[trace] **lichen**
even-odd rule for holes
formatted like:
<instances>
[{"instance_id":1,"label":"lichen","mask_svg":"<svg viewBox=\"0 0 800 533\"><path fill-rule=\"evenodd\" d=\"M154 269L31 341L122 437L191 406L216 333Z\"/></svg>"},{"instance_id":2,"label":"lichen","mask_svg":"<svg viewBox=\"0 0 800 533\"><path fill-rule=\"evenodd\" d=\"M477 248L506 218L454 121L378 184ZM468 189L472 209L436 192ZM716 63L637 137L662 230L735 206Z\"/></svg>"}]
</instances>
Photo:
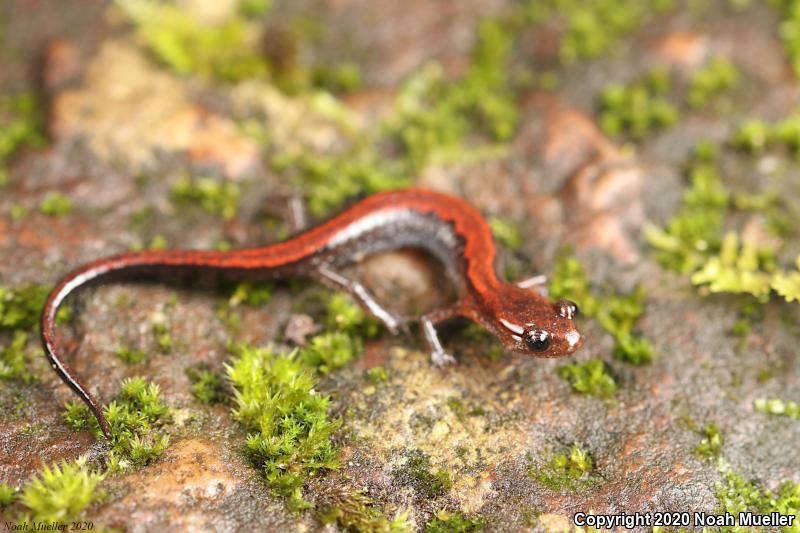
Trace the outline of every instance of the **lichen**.
<instances>
[{"instance_id":1,"label":"lichen","mask_svg":"<svg viewBox=\"0 0 800 533\"><path fill-rule=\"evenodd\" d=\"M613 377L608 371L605 363L600 359L596 358L592 358L583 363L566 364L558 367L556 371L559 377L567 381L572 387L577 392L593 396L604 399L608 399L614 396L617 390L617 385Z\"/></svg>"},{"instance_id":2,"label":"lichen","mask_svg":"<svg viewBox=\"0 0 800 533\"><path fill-rule=\"evenodd\" d=\"M226 366L229 378L235 389L235 405L232 416L248 430L247 449L253 462L263 469L267 481L276 492L287 498L291 508L300 509L312 506L302 495L302 488L307 477L338 466L335 448L331 440L332 433L341 425L339 420L329 418L330 399L314 390L316 381L311 372L294 354L277 354L270 349L241 344L231 347L235 358Z\"/></svg>"},{"instance_id":3,"label":"lichen","mask_svg":"<svg viewBox=\"0 0 800 533\"><path fill-rule=\"evenodd\" d=\"M531 456L529 456L528 474L552 490L568 490L572 491L591 486L595 481L591 476L594 464L590 454L578 443L573 443L566 452L560 452L552 456L550 460L541 468L537 468Z\"/></svg>"}]
</instances>

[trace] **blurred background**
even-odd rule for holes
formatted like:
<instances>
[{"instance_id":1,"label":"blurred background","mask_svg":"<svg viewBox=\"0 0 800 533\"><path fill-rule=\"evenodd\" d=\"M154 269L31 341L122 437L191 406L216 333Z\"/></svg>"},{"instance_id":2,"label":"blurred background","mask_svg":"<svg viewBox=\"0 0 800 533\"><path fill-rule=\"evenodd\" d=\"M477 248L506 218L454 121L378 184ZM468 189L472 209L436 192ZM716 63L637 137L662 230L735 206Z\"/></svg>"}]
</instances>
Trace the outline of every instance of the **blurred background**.
<instances>
[{"instance_id":1,"label":"blurred background","mask_svg":"<svg viewBox=\"0 0 800 533\"><path fill-rule=\"evenodd\" d=\"M574 531L574 512L777 512L798 517L800 502L800 361L798 357L800 126L800 2L796 0L431 0L427 1L307 0L6 0L0 3L0 445L0 510L7 521L84 521L97 530L282 531ZM442 336L460 363L446 371L432 369L418 333L393 338L345 296L304 282L206 284L192 280L109 284L73 297L60 316L60 340L72 365L105 406L116 437L106 443L89 414L50 370L38 344L37 319L45 297L61 275L84 262L121 251L164 248L231 249L275 242L291 235L288 204L299 197L314 223L373 192L415 185L465 197L485 215L499 244L500 270L509 281L545 273L550 295L578 301L586 343L577 354L561 360L538 360L506 352L481 328L454 320ZM436 266L420 253L401 251L366 259L350 272L399 312L416 315L450 298ZM642 530L671 531L697 523L680 521Z\"/></svg>"}]
</instances>

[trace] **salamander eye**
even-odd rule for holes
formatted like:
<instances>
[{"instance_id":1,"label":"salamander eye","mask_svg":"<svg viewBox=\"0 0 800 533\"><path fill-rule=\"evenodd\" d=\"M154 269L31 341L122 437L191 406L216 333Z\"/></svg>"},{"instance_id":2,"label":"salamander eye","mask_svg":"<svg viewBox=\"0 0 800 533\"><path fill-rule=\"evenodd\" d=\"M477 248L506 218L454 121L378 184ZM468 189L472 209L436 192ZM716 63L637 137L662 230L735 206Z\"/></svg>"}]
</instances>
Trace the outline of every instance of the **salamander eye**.
<instances>
[{"instance_id":1,"label":"salamander eye","mask_svg":"<svg viewBox=\"0 0 800 533\"><path fill-rule=\"evenodd\" d=\"M530 349L535 352L543 352L550 346L550 336L548 332L541 330L531 330L525 334L525 342Z\"/></svg>"},{"instance_id":2,"label":"salamander eye","mask_svg":"<svg viewBox=\"0 0 800 533\"><path fill-rule=\"evenodd\" d=\"M561 300L556 304L558 308L558 312L561 317L566 318L571 320L578 316L579 312L579 308L577 304L572 301L563 299L565 300Z\"/></svg>"}]
</instances>

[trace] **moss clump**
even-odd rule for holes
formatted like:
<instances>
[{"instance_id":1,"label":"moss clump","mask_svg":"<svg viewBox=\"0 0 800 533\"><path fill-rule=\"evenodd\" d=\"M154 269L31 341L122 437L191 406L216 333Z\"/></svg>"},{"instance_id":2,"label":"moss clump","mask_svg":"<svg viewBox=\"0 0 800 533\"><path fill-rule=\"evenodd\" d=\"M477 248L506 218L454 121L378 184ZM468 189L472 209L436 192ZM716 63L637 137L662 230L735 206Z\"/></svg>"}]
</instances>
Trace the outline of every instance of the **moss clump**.
<instances>
[{"instance_id":1,"label":"moss clump","mask_svg":"<svg viewBox=\"0 0 800 533\"><path fill-rule=\"evenodd\" d=\"M523 245L523 237L516 225L510 221L496 217L493 217L488 220L489 225L494 236L501 244L512 250L518 250Z\"/></svg>"},{"instance_id":2,"label":"moss clump","mask_svg":"<svg viewBox=\"0 0 800 533\"><path fill-rule=\"evenodd\" d=\"M704 107L712 100L736 87L739 81L739 71L731 61L725 58L713 58L702 68L695 73L690 81L688 97L689 104L696 108Z\"/></svg>"},{"instance_id":3,"label":"moss clump","mask_svg":"<svg viewBox=\"0 0 800 533\"><path fill-rule=\"evenodd\" d=\"M412 169L419 169L429 161L432 156L457 149L469 134L480 134L493 141L506 141L511 137L516 127L519 113L507 74L506 69L513 43L513 33L498 20L486 20L478 27L478 42L473 51L470 65L465 76L458 81L447 81L438 65L429 65L405 84L398 99L394 113L385 124L389 134L401 147Z\"/></svg>"},{"instance_id":4,"label":"moss clump","mask_svg":"<svg viewBox=\"0 0 800 533\"><path fill-rule=\"evenodd\" d=\"M130 347L126 345L119 347L115 352L115 355L120 359L125 362L129 364L135 364L143 362L147 357L147 353L141 350L137 350Z\"/></svg>"},{"instance_id":5,"label":"moss clump","mask_svg":"<svg viewBox=\"0 0 800 533\"><path fill-rule=\"evenodd\" d=\"M368 379L374 383L379 383L388 381L389 377L388 371L383 367L375 367L368 370L366 374Z\"/></svg>"},{"instance_id":6,"label":"moss clump","mask_svg":"<svg viewBox=\"0 0 800 533\"><path fill-rule=\"evenodd\" d=\"M408 519L408 512L400 512L391 520L382 512L374 506L374 501L366 495L364 491L347 492L343 491L334 498L326 498L335 500L320 509L317 515L320 521L324 524L336 523L346 531L354 531L360 533L410 533L414 530Z\"/></svg>"},{"instance_id":7,"label":"moss clump","mask_svg":"<svg viewBox=\"0 0 800 533\"><path fill-rule=\"evenodd\" d=\"M418 495L428 498L434 498L447 494L452 487L452 481L446 469L434 469L428 455L418 449L412 449L406 454L405 463L395 468L392 473L393 477L400 483L404 485L410 485Z\"/></svg>"},{"instance_id":8,"label":"moss clump","mask_svg":"<svg viewBox=\"0 0 800 533\"><path fill-rule=\"evenodd\" d=\"M109 455L109 470L123 469L133 465L140 466L147 464L163 453L169 443L169 436L155 430L169 419L169 408L163 403L158 385L146 382L142 377L123 380L120 396L102 409L112 431L111 448ZM99 439L103 437L96 419L92 416L86 405L70 402L65 405L64 419L69 426L75 429L92 431Z\"/></svg>"},{"instance_id":9,"label":"moss clump","mask_svg":"<svg viewBox=\"0 0 800 533\"><path fill-rule=\"evenodd\" d=\"M754 408L759 412L788 417L793 419L800 420L800 403L792 401L785 401L777 398L773 399L759 398L754 401Z\"/></svg>"},{"instance_id":10,"label":"moss clump","mask_svg":"<svg viewBox=\"0 0 800 533\"><path fill-rule=\"evenodd\" d=\"M333 330L342 331L366 338L375 337L379 331L379 322L369 315L346 294L338 292L332 295L328 300L326 308L326 315L325 322L327 327Z\"/></svg>"},{"instance_id":11,"label":"moss clump","mask_svg":"<svg viewBox=\"0 0 800 533\"><path fill-rule=\"evenodd\" d=\"M241 191L237 184L227 181L222 182L212 177L202 177L196 178L184 177L171 189L171 199L175 204L185 206L199 205L204 211L221 217L226 220L234 218L237 212Z\"/></svg>"},{"instance_id":12,"label":"moss clump","mask_svg":"<svg viewBox=\"0 0 800 533\"><path fill-rule=\"evenodd\" d=\"M599 398L608 399L614 396L617 390L617 385L615 381L608 371L605 364L601 359L593 358L581 364L580 363L563 365L557 368L557 372L558 376L567 381L573 388L577 392L594 396Z\"/></svg>"},{"instance_id":13,"label":"moss clump","mask_svg":"<svg viewBox=\"0 0 800 533\"><path fill-rule=\"evenodd\" d=\"M602 91L600 125L605 132L610 135L626 134L635 140L641 140L653 131L670 126L676 123L679 117L677 108L666 98L671 86L670 76L666 71L656 70L649 73L644 79L626 86L618 84L609 85Z\"/></svg>"},{"instance_id":14,"label":"moss clump","mask_svg":"<svg viewBox=\"0 0 800 533\"><path fill-rule=\"evenodd\" d=\"M18 492L17 488L3 482L0 482L0 507L4 507L8 506L15 501Z\"/></svg>"},{"instance_id":15,"label":"moss clump","mask_svg":"<svg viewBox=\"0 0 800 533\"><path fill-rule=\"evenodd\" d=\"M234 307L242 303L251 306L260 306L270 301L274 291L274 287L272 283L268 282L243 282L236 285L229 299L229 304Z\"/></svg>"},{"instance_id":16,"label":"moss clump","mask_svg":"<svg viewBox=\"0 0 800 533\"><path fill-rule=\"evenodd\" d=\"M704 436L695 449L695 453L700 457L706 459L710 459L718 457L720 455L724 441L719 429L716 424L707 424L703 431Z\"/></svg>"},{"instance_id":17,"label":"moss clump","mask_svg":"<svg viewBox=\"0 0 800 533\"><path fill-rule=\"evenodd\" d=\"M265 60L257 51L258 36L243 18L233 17L217 25L204 24L188 11L177 6L150 0L115 0L117 4L136 25L139 38L143 41L156 58L180 74L193 74L211 79L234 82L250 78L264 78L268 73L268 67Z\"/></svg>"},{"instance_id":18,"label":"moss clump","mask_svg":"<svg viewBox=\"0 0 800 533\"><path fill-rule=\"evenodd\" d=\"M655 358L655 351L649 340L634 332L637 321L644 312L645 296L644 290L638 286L629 294L611 294L600 297L594 295L591 291L585 270L578 259L566 253L562 253L557 260L549 287L550 295L554 298L567 298L576 302L585 316L596 318L602 327L615 338L614 354L616 358L631 364L640 365L649 363Z\"/></svg>"},{"instance_id":19,"label":"moss clump","mask_svg":"<svg viewBox=\"0 0 800 533\"><path fill-rule=\"evenodd\" d=\"M332 371L337 370L347 365L351 360L360 356L363 350L363 346L359 339L355 337L342 332L326 332L312 338L309 343L300 350L300 357L304 364L323 374L327 374Z\"/></svg>"},{"instance_id":20,"label":"moss clump","mask_svg":"<svg viewBox=\"0 0 800 533\"><path fill-rule=\"evenodd\" d=\"M709 251L718 249L720 242L720 235L729 204L730 194L723 185L717 168L718 152L716 146L708 142L698 143L688 169L689 187L685 192L681 209L670 221L665 230L650 225L645 228L645 237L657 250L657 258L664 266L684 273L693 271L702 263L704 255Z\"/></svg>"},{"instance_id":21,"label":"moss clump","mask_svg":"<svg viewBox=\"0 0 800 533\"><path fill-rule=\"evenodd\" d=\"M559 45L559 55L562 62L568 64L573 63L580 59L598 57L604 54L625 35L631 32L655 15L666 12L674 7L674 0L658 0L647 2L641 2L634 0L589 0L581 1L543 0L531 0L523 3L520 14L525 22L542 23L558 22L563 29Z\"/></svg>"},{"instance_id":22,"label":"moss clump","mask_svg":"<svg viewBox=\"0 0 800 533\"><path fill-rule=\"evenodd\" d=\"M731 138L731 145L741 150L752 153L760 153L769 148L782 148L796 156L800 156L800 112L795 112L794 114L782 120L772 124L759 120L748 120L742 123Z\"/></svg>"},{"instance_id":23,"label":"moss clump","mask_svg":"<svg viewBox=\"0 0 800 533\"><path fill-rule=\"evenodd\" d=\"M800 75L800 1L796 0L767 0L767 3L773 6L778 12L781 18L781 22L779 28L779 32L788 56L795 72L795 74Z\"/></svg>"},{"instance_id":24,"label":"moss clump","mask_svg":"<svg viewBox=\"0 0 800 533\"><path fill-rule=\"evenodd\" d=\"M575 490L593 485L594 480L590 475L594 465L591 456L580 444L574 443L568 451L555 454L543 468L535 468L531 461L528 472L530 476L539 481L552 490Z\"/></svg>"},{"instance_id":25,"label":"moss clump","mask_svg":"<svg viewBox=\"0 0 800 533\"><path fill-rule=\"evenodd\" d=\"M27 382L33 381L34 377L29 371L27 367L28 358L25 350L28 340L28 333L21 330L14 331L13 339L7 347L0 349L0 378L5 379L18 379Z\"/></svg>"},{"instance_id":26,"label":"moss clump","mask_svg":"<svg viewBox=\"0 0 800 533\"><path fill-rule=\"evenodd\" d=\"M63 522L78 519L85 508L90 504L101 499L103 495L97 488L104 475L89 470L86 466L86 461L85 457L73 462L63 462L59 465L45 466L34 479L27 484L20 495L20 500L27 510L23 515L23 520L48 521L56 521Z\"/></svg>"},{"instance_id":27,"label":"moss clump","mask_svg":"<svg viewBox=\"0 0 800 533\"><path fill-rule=\"evenodd\" d=\"M192 382L192 393L198 401L207 405L211 405L225 402L228 396L223 377L211 371L194 368L187 368L186 373L189 378Z\"/></svg>"},{"instance_id":28,"label":"moss clump","mask_svg":"<svg viewBox=\"0 0 800 533\"><path fill-rule=\"evenodd\" d=\"M734 515L738 521L739 512L753 512L759 514L767 514L774 512L795 517L793 526L785 526L782 530L788 533L797 531L800 523L800 485L791 481L784 482L776 493L766 489L758 483L746 481L740 474L734 473L727 464L723 463L720 468L723 478L722 482L716 483L716 494L720 504L720 510ZM719 531L728 532L743 533L752 529L739 525L731 527L723 527Z\"/></svg>"},{"instance_id":29,"label":"moss clump","mask_svg":"<svg viewBox=\"0 0 800 533\"><path fill-rule=\"evenodd\" d=\"M302 497L302 488L306 477L337 467L336 450L331 440L332 433L340 426L340 421L328 418L330 399L317 393L314 389L316 382L308 368L293 354L275 354L272 350L244 345L232 346L235 357L227 368L229 378L235 389L235 405L232 415L248 430L247 449L253 461L262 468L267 480L276 492L288 498L290 506L296 510L312 505Z\"/></svg>"},{"instance_id":30,"label":"moss clump","mask_svg":"<svg viewBox=\"0 0 800 533\"><path fill-rule=\"evenodd\" d=\"M425 533L466 533L483 530L486 525L485 521L481 518L469 518L460 511L452 512L443 510L438 512L430 521L425 524Z\"/></svg>"},{"instance_id":31,"label":"moss clump","mask_svg":"<svg viewBox=\"0 0 800 533\"><path fill-rule=\"evenodd\" d=\"M17 329L28 330L34 329L38 324L39 316L50 291L48 287L40 285L29 285L16 288L11 288L0 286L0 331Z\"/></svg>"},{"instance_id":32,"label":"moss clump","mask_svg":"<svg viewBox=\"0 0 800 533\"><path fill-rule=\"evenodd\" d=\"M63 216L72 212L73 206L72 200L68 197L57 191L50 191L44 198L39 205L39 209L41 213L48 216L57 217Z\"/></svg>"},{"instance_id":33,"label":"moss clump","mask_svg":"<svg viewBox=\"0 0 800 533\"><path fill-rule=\"evenodd\" d=\"M752 242L744 242L740 248L737 234L732 232L727 234L723 240L719 254L710 256L698 271L691 276L692 283L699 285L706 285L711 292L747 293L766 302L772 287L772 275L775 268L775 261L770 250L759 250Z\"/></svg>"},{"instance_id":34,"label":"moss clump","mask_svg":"<svg viewBox=\"0 0 800 533\"><path fill-rule=\"evenodd\" d=\"M23 93L16 95L0 95L0 188L8 183L7 165L16 152L23 146L41 146L46 142L42 132L42 127L38 104L32 95Z\"/></svg>"},{"instance_id":35,"label":"moss clump","mask_svg":"<svg viewBox=\"0 0 800 533\"><path fill-rule=\"evenodd\" d=\"M289 171L301 182L308 195L308 208L312 215L323 216L349 199L362 195L408 186L411 182L409 175L402 163L388 158L381 157L376 153L360 148L342 154L330 155L307 153L294 157L281 156L273 159L273 166L280 171ZM330 176L337 176L334 181Z\"/></svg>"}]
</instances>

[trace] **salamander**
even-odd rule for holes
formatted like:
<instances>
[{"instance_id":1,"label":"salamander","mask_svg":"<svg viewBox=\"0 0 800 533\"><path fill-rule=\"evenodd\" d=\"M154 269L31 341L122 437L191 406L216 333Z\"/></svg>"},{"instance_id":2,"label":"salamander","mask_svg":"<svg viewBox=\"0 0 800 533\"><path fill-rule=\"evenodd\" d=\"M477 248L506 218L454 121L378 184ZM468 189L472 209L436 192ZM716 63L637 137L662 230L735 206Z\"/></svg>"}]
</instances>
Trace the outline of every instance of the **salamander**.
<instances>
[{"instance_id":1,"label":"salamander","mask_svg":"<svg viewBox=\"0 0 800 533\"><path fill-rule=\"evenodd\" d=\"M260 247L222 251L181 250L175 249L123 253L89 262L68 273L54 288L46 301L41 317L41 338L44 350L55 372L91 409L106 437L111 437L111 431L98 402L65 362L56 345L55 328L58 309L68 296L77 290L98 282L167 271L181 273L213 271L222 274L255 276L266 279L296 277L310 278L348 292L394 334L404 330L407 320L388 310L360 283L341 274L343 268L371 254L407 247L422 248L443 264L446 274L457 290L457 301L423 314L418 321L435 365L443 365L455 361L438 340L436 324L456 316L463 316L481 325L495 335L507 349L540 357L557 357L571 354L582 345L583 338L574 324L579 307L569 300L552 301L529 287L530 283L509 283L499 278L495 269L496 249L489 226L478 211L464 200L442 193L419 189L386 191L369 196L330 219L280 242Z\"/></svg>"}]
</instances>

